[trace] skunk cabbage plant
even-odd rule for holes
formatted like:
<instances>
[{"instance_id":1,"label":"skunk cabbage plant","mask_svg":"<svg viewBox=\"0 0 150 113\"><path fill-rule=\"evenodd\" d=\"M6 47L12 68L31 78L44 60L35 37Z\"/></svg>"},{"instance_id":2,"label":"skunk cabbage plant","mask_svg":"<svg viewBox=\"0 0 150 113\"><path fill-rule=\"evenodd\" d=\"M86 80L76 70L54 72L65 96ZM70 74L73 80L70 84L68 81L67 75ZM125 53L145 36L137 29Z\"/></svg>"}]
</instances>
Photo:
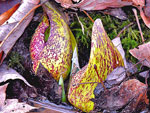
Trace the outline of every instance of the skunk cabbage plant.
<instances>
[{"instance_id":1,"label":"skunk cabbage plant","mask_svg":"<svg viewBox=\"0 0 150 113\"><path fill-rule=\"evenodd\" d=\"M95 98L94 91L97 85L97 83L99 83L105 80L108 74L114 69L119 66L124 66L123 60L118 50L116 49L111 41L107 35L100 19L97 19L94 23L92 31L92 35L91 48L89 63L80 70L74 75L72 76L69 87L68 95L68 99L71 104L85 112L89 112L94 109L94 102L93 102L89 99Z\"/></svg>"},{"instance_id":2,"label":"skunk cabbage plant","mask_svg":"<svg viewBox=\"0 0 150 113\"><path fill-rule=\"evenodd\" d=\"M35 32L35 33L32 38L30 46L30 50L31 56L33 63L33 69L35 72L36 73L38 69L40 63L51 73L55 80L56 79L58 81L61 75L65 80L70 71L72 55L73 51L73 45L75 45L73 41L75 41L74 37L71 32L68 26L64 20L62 16L50 3L46 2L43 7L47 14L48 18L45 16L43 17L43 21L40 23ZM47 29L48 29L50 23L50 27L49 36L47 40L45 40L45 36L44 34ZM50 21L50 22L48 21L49 19Z\"/></svg>"}]
</instances>

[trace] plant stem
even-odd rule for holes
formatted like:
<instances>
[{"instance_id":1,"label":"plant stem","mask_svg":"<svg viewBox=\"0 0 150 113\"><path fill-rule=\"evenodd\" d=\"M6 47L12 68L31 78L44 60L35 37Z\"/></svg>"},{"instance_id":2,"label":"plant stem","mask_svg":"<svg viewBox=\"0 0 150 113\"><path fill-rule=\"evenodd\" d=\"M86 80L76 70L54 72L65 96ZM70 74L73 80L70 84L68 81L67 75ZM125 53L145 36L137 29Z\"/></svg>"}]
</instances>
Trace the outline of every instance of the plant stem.
<instances>
[{"instance_id":1,"label":"plant stem","mask_svg":"<svg viewBox=\"0 0 150 113\"><path fill-rule=\"evenodd\" d=\"M94 23L94 21L90 15L84 10L82 11L88 16L90 20Z\"/></svg>"},{"instance_id":2,"label":"plant stem","mask_svg":"<svg viewBox=\"0 0 150 113\"><path fill-rule=\"evenodd\" d=\"M134 8L132 9L136 18L136 22L137 22L140 33L142 40L143 43L145 43L145 42L141 28L137 14L137 10Z\"/></svg>"},{"instance_id":3,"label":"plant stem","mask_svg":"<svg viewBox=\"0 0 150 113\"><path fill-rule=\"evenodd\" d=\"M62 90L62 102L66 102L66 95L65 94L64 83L62 75L61 74L59 81L59 85L61 86Z\"/></svg>"}]
</instances>

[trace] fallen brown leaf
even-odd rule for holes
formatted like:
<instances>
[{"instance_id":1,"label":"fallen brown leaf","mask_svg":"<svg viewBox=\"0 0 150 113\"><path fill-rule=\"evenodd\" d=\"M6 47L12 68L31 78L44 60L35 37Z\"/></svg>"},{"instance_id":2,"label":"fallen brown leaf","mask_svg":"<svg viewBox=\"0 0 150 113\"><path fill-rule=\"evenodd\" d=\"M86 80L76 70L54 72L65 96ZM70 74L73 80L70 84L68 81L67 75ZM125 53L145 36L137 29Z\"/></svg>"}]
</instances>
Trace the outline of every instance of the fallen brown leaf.
<instances>
[{"instance_id":1,"label":"fallen brown leaf","mask_svg":"<svg viewBox=\"0 0 150 113\"><path fill-rule=\"evenodd\" d=\"M120 8L110 8L112 9L107 9L102 11L102 13L111 15L112 16L113 16L122 20L126 20L127 18L127 16L124 11Z\"/></svg>"},{"instance_id":2,"label":"fallen brown leaf","mask_svg":"<svg viewBox=\"0 0 150 113\"><path fill-rule=\"evenodd\" d=\"M16 4L21 2L23 0L0 0L0 9L1 7L0 14L1 14L5 12L15 5Z\"/></svg>"},{"instance_id":3,"label":"fallen brown leaf","mask_svg":"<svg viewBox=\"0 0 150 113\"><path fill-rule=\"evenodd\" d=\"M0 27L0 42L1 40L0 47L0 52L3 51L4 53L4 54L0 62L2 63L4 59L7 55L8 53L11 49L17 40L23 33L25 29L30 22L33 16L34 12L31 12L31 14L25 18L22 22L23 23L19 23L26 14L35 6L38 6L32 2L35 2L33 1L38 2L35 0L33 0L29 2L29 0L23 0L22 4L20 6L14 14L1 26ZM14 29L13 31L11 30Z\"/></svg>"},{"instance_id":4,"label":"fallen brown leaf","mask_svg":"<svg viewBox=\"0 0 150 113\"><path fill-rule=\"evenodd\" d=\"M36 107L31 106L25 103L19 103L17 99L8 99L5 101L5 105L1 107L3 108L1 109L0 113L25 113L33 109L36 109Z\"/></svg>"},{"instance_id":5,"label":"fallen brown leaf","mask_svg":"<svg viewBox=\"0 0 150 113\"><path fill-rule=\"evenodd\" d=\"M109 73L106 79L106 82L110 84L111 85L122 83L120 82L123 81L125 79L126 75L125 68L123 67L119 67L115 68L110 74Z\"/></svg>"},{"instance_id":6,"label":"fallen brown leaf","mask_svg":"<svg viewBox=\"0 0 150 113\"><path fill-rule=\"evenodd\" d=\"M6 81L11 79L12 80L19 79L23 81L24 81L24 84L25 82L28 86L32 87L20 74L13 69L8 67L8 66L4 64L0 66L0 84L2 82L6 82Z\"/></svg>"},{"instance_id":7,"label":"fallen brown leaf","mask_svg":"<svg viewBox=\"0 0 150 113\"><path fill-rule=\"evenodd\" d=\"M147 27L150 28L150 17L148 17L146 16L144 11L141 9L140 10L140 15L144 22ZM144 9L146 9L150 10L150 8L145 7Z\"/></svg>"},{"instance_id":8,"label":"fallen brown leaf","mask_svg":"<svg viewBox=\"0 0 150 113\"><path fill-rule=\"evenodd\" d=\"M6 85L0 86L0 111L1 109L1 108L4 104L6 97L6 92L5 94L6 90L6 89L8 85L9 84L4 84Z\"/></svg>"},{"instance_id":9,"label":"fallen brown leaf","mask_svg":"<svg viewBox=\"0 0 150 113\"><path fill-rule=\"evenodd\" d=\"M130 55L134 56L136 58L140 61L141 61L141 63L145 66L146 66L150 67L150 42L146 43L142 45L139 45L137 50L137 48L135 48L128 51L132 54Z\"/></svg>"},{"instance_id":10,"label":"fallen brown leaf","mask_svg":"<svg viewBox=\"0 0 150 113\"><path fill-rule=\"evenodd\" d=\"M106 9L110 7L113 8L117 7L121 7L130 5L134 4L130 1L126 1L118 0L104 0L106 1L102 0L100 1L98 0L83 0L77 4L73 4L72 7L77 7L81 9L82 10L101 10Z\"/></svg>"},{"instance_id":11,"label":"fallen brown leaf","mask_svg":"<svg viewBox=\"0 0 150 113\"><path fill-rule=\"evenodd\" d=\"M112 42L117 49L120 53L124 61L124 64L125 68L128 68L127 63L125 56L125 52L122 46L121 42L120 37L117 37L113 39Z\"/></svg>"},{"instance_id":12,"label":"fallen brown leaf","mask_svg":"<svg viewBox=\"0 0 150 113\"><path fill-rule=\"evenodd\" d=\"M148 103L148 100L146 94L147 86L139 81L135 79L132 79L124 82L119 86L117 86L107 90L108 91L101 92L97 98L91 100L94 102L95 109L104 109L112 111L117 110L122 110L119 112L124 113L129 113L134 112L138 109L144 109ZM138 107L138 105L141 105L142 103L142 107Z\"/></svg>"},{"instance_id":13,"label":"fallen brown leaf","mask_svg":"<svg viewBox=\"0 0 150 113\"><path fill-rule=\"evenodd\" d=\"M72 5L72 1L70 0L55 0L56 2L61 3L61 6L67 8L68 8Z\"/></svg>"},{"instance_id":14,"label":"fallen brown leaf","mask_svg":"<svg viewBox=\"0 0 150 113\"><path fill-rule=\"evenodd\" d=\"M0 15L0 25L2 25L5 21L9 19L12 14L17 10L20 5L20 3L17 4L7 11Z\"/></svg>"}]
</instances>

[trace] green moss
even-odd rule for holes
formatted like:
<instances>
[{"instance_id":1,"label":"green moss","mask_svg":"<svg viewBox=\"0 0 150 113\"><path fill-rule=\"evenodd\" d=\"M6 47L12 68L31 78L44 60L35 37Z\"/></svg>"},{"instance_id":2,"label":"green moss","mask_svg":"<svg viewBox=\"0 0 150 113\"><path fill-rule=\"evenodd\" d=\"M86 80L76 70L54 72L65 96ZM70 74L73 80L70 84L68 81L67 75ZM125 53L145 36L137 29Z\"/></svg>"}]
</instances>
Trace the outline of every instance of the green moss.
<instances>
[{"instance_id":1,"label":"green moss","mask_svg":"<svg viewBox=\"0 0 150 113\"><path fill-rule=\"evenodd\" d=\"M124 31L120 36L122 43L124 49L126 53L126 58L131 61L134 62L137 60L131 56L129 52L129 50L134 48L141 44L142 44L142 42L139 30L137 25L136 20L132 11L133 10L126 10L126 13L128 17L128 19L124 21L118 19L109 15L105 15L100 13L92 12L91 11L90 16L95 20L98 18L100 18L102 21L105 29L108 35L111 40L114 39L123 28L132 22L134 22L134 24ZM92 33L92 28L93 24L91 20L83 13L79 17L80 21L81 21L84 27L85 32L83 34L80 23L79 23L77 18L76 17L75 15L74 20L70 26L76 38L78 44L79 42L81 43L88 48L90 48L89 46L91 42L90 41ZM150 39L150 30L146 27L141 18L138 13L138 15L142 29L145 40L146 40Z\"/></svg>"},{"instance_id":2,"label":"green moss","mask_svg":"<svg viewBox=\"0 0 150 113\"><path fill-rule=\"evenodd\" d=\"M131 60L132 62L136 63L137 60L129 54L129 50L138 46L138 43L134 40L131 39L131 37L125 37L126 38L122 39L122 42L123 48L126 53L126 58Z\"/></svg>"},{"instance_id":3,"label":"green moss","mask_svg":"<svg viewBox=\"0 0 150 113\"><path fill-rule=\"evenodd\" d=\"M89 19L90 18L84 17L80 16L82 17L79 17L79 18L82 23L84 27L84 32L83 34L82 29L80 23L79 23L77 18L75 18L75 19L71 24L70 26L73 33L74 34L78 44L79 42L83 43L83 45L87 47L88 48L89 48L90 38L92 33L91 32L93 24Z\"/></svg>"},{"instance_id":4,"label":"green moss","mask_svg":"<svg viewBox=\"0 0 150 113\"><path fill-rule=\"evenodd\" d=\"M21 56L16 52L11 52L9 56L10 56L8 64L8 66L12 68L17 67L19 69L25 70L21 63L22 57L23 56Z\"/></svg>"}]
</instances>

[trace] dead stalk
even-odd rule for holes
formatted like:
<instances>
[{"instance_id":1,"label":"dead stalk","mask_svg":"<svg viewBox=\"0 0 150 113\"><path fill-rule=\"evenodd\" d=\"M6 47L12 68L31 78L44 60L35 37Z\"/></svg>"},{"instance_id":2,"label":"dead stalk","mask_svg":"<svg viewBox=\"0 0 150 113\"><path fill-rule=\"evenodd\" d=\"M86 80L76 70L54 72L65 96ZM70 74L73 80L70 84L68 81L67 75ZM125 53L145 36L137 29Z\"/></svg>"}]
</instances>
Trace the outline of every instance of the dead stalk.
<instances>
[{"instance_id":1,"label":"dead stalk","mask_svg":"<svg viewBox=\"0 0 150 113\"><path fill-rule=\"evenodd\" d=\"M121 37L120 36L126 29L132 25L133 25L133 22L131 23L126 26L118 33L117 37Z\"/></svg>"},{"instance_id":2,"label":"dead stalk","mask_svg":"<svg viewBox=\"0 0 150 113\"><path fill-rule=\"evenodd\" d=\"M150 71L149 69L148 71L145 78L145 83L148 88L148 81L147 81Z\"/></svg>"},{"instance_id":3,"label":"dead stalk","mask_svg":"<svg viewBox=\"0 0 150 113\"><path fill-rule=\"evenodd\" d=\"M84 34L85 34L84 31L84 26L80 20L78 15L79 14L75 13L78 20L81 26L82 32Z\"/></svg>"},{"instance_id":4,"label":"dead stalk","mask_svg":"<svg viewBox=\"0 0 150 113\"><path fill-rule=\"evenodd\" d=\"M137 22L140 33L142 40L143 43L145 43L145 42L141 28L137 14L137 10L134 8L132 9L136 18L136 22Z\"/></svg>"},{"instance_id":5,"label":"dead stalk","mask_svg":"<svg viewBox=\"0 0 150 113\"><path fill-rule=\"evenodd\" d=\"M90 15L84 10L83 11L94 24L94 21Z\"/></svg>"}]
</instances>

